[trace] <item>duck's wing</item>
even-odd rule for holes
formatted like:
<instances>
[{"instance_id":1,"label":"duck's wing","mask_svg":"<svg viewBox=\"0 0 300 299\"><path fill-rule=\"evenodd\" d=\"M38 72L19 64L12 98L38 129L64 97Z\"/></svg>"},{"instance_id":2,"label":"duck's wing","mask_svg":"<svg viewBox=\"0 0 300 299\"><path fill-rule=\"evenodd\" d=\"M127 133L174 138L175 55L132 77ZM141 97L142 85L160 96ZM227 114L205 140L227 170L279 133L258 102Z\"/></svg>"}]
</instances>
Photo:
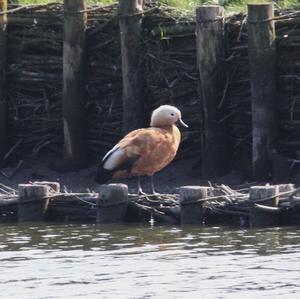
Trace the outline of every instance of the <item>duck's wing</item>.
<instances>
[{"instance_id":1,"label":"duck's wing","mask_svg":"<svg viewBox=\"0 0 300 299\"><path fill-rule=\"evenodd\" d=\"M145 129L140 129L131 132L128 134L118 143L109 151L106 154L103 158L101 164L99 165L97 175L95 180L100 183L104 183L112 178L113 174L117 171L124 171L129 174L133 164L133 163L139 159L140 155L140 149L137 145L141 142L136 142L139 140L140 136Z\"/></svg>"},{"instance_id":2,"label":"duck's wing","mask_svg":"<svg viewBox=\"0 0 300 299\"><path fill-rule=\"evenodd\" d=\"M103 168L110 170L114 170L118 169L124 163L129 162L126 160L132 161L133 159L135 160L139 157L140 153L139 147L137 145L141 142L136 142L143 134L144 129L139 129L134 131L133 131L128 134L120 141L109 151L105 155L102 160Z\"/></svg>"}]
</instances>

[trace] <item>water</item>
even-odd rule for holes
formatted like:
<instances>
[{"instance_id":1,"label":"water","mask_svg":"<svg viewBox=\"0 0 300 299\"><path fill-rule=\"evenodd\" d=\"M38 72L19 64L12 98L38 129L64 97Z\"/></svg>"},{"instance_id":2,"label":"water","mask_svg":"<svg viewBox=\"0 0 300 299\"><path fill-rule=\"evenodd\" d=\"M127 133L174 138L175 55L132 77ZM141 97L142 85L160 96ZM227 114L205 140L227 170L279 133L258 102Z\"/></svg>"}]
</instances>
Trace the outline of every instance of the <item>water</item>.
<instances>
[{"instance_id":1,"label":"water","mask_svg":"<svg viewBox=\"0 0 300 299\"><path fill-rule=\"evenodd\" d=\"M71 225L34 225L2 225L0 227L0 284L1 298L5 299L14 298L29 299L73 298L189 298L299 298L300 290L300 236L298 228L273 228L256 230L215 227L172 227Z\"/></svg>"}]
</instances>

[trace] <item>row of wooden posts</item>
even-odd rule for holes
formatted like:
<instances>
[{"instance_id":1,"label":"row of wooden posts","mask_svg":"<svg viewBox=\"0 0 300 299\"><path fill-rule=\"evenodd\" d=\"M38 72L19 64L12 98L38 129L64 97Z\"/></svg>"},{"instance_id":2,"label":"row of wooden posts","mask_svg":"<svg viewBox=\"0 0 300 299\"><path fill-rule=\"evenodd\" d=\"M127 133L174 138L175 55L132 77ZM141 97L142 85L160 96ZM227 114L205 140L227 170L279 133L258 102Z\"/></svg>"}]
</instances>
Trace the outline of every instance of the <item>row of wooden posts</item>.
<instances>
[{"instance_id":1,"label":"row of wooden posts","mask_svg":"<svg viewBox=\"0 0 300 299\"><path fill-rule=\"evenodd\" d=\"M201 6L196 9L197 35L198 67L199 71L203 122L202 160L202 173L204 177L214 177L227 172L230 167L230 156L228 132L226 126L218 122L227 103L220 103L220 88L222 88L224 73L222 66L224 55L224 8L220 6ZM274 10L272 2L267 4L252 4L248 6L249 56L251 76L252 100L252 114L253 152L252 156L253 174L254 179L266 179L269 175L271 167L271 154L276 136L275 95L275 49ZM86 77L86 56L87 0L64 0L63 85L64 160L67 170L75 170L85 166L87 154L85 110L87 98L85 93ZM125 133L144 124L144 95L145 87L144 68L140 58L144 55L141 43L143 8L143 0L119 0L119 18L121 42L123 86L123 129ZM8 148L7 139L7 121L5 88L6 50L6 33L7 15L7 0L0 0L0 157L4 155Z\"/></svg>"},{"instance_id":2,"label":"row of wooden posts","mask_svg":"<svg viewBox=\"0 0 300 299\"><path fill-rule=\"evenodd\" d=\"M272 2L262 4L249 4L247 21L248 31L248 46L252 100L252 172L254 180L264 180L270 178L272 163L272 152L276 135L276 122L275 109L276 105L275 76L276 55L275 42L274 9ZM211 7L197 8L197 36L198 68L200 76L201 93L204 122L204 135L202 147L202 173L209 177L217 176L229 170L230 165L229 140L226 126L218 121L225 113L221 111L226 109L226 104L220 102L220 92L224 75L224 71L221 67L224 56L224 8L219 6Z\"/></svg>"},{"instance_id":3,"label":"row of wooden posts","mask_svg":"<svg viewBox=\"0 0 300 299\"><path fill-rule=\"evenodd\" d=\"M248 219L239 223L249 222L250 227L275 226L279 225L279 200L280 194L284 194L291 193L295 190L292 184L256 186L249 188L249 200L250 206ZM59 183L53 182L36 182L32 184L20 184L18 188L19 192L17 213L19 222L44 221L49 206L51 206L50 200L60 195L60 187ZM95 214L96 223L122 223L126 217L128 205L131 201L129 197L127 184L110 184L108 185L102 185L99 189L99 193L95 194L91 202L88 198L84 201L93 205L92 209L96 209ZM204 224L205 214L205 203L210 197L211 187L197 186L184 186L179 189L180 199L179 197L180 221L181 224ZM74 202L70 201L69 206L69 214L72 213L72 206ZM130 219L130 221L138 221L138 219ZM230 224L230 218L226 221ZM148 221L152 221L149 217Z\"/></svg>"}]
</instances>

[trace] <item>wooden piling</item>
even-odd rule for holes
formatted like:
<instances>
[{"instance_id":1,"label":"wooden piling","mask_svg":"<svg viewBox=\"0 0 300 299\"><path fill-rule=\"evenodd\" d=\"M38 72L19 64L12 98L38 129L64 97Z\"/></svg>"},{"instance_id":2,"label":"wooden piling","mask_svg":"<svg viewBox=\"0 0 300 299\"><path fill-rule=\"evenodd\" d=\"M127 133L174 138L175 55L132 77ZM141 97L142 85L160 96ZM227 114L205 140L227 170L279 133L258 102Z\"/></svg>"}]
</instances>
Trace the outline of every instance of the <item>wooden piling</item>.
<instances>
[{"instance_id":1,"label":"wooden piling","mask_svg":"<svg viewBox=\"0 0 300 299\"><path fill-rule=\"evenodd\" d=\"M252 101L252 155L253 179L260 180L269 179L271 172L271 155L277 131L275 110L276 106L275 75L276 56L275 39L275 28L273 19L274 15L274 10L273 3L266 3L262 4L248 4L248 39L249 55Z\"/></svg>"},{"instance_id":2,"label":"wooden piling","mask_svg":"<svg viewBox=\"0 0 300 299\"><path fill-rule=\"evenodd\" d=\"M5 88L6 84L6 72L7 54L6 56L7 48L6 28L7 26L7 14L0 14L0 167L1 165L2 159L5 154L7 150L7 115L6 94ZM0 0L0 12L4 12L7 11L7 0Z\"/></svg>"},{"instance_id":3,"label":"wooden piling","mask_svg":"<svg viewBox=\"0 0 300 299\"><path fill-rule=\"evenodd\" d=\"M87 101L86 90L86 69L87 65L86 58L86 40L87 18L86 7L87 9L87 0L64 0L64 32L63 55L63 110L64 132L64 162L65 170L78 170L86 165L86 152L87 148L86 137L86 105Z\"/></svg>"},{"instance_id":4,"label":"wooden piling","mask_svg":"<svg viewBox=\"0 0 300 299\"><path fill-rule=\"evenodd\" d=\"M108 185L101 185L99 189L99 195L97 203L97 220L96 218L97 223L117 223L122 222L125 216L127 208L128 202L128 186L124 184L110 184Z\"/></svg>"},{"instance_id":5,"label":"wooden piling","mask_svg":"<svg viewBox=\"0 0 300 299\"><path fill-rule=\"evenodd\" d=\"M283 193L290 192L292 193L295 189L295 185L290 183L291 184L280 184L278 185L279 191L279 193Z\"/></svg>"},{"instance_id":6,"label":"wooden piling","mask_svg":"<svg viewBox=\"0 0 300 299\"><path fill-rule=\"evenodd\" d=\"M202 106L203 121L202 148L202 175L207 178L219 176L224 174L228 171L230 162L228 143L227 129L226 122L219 122L225 115L223 102L224 76L222 66L222 62L224 58L224 8L220 6L199 6L196 11L197 33L197 62L200 78L200 95Z\"/></svg>"},{"instance_id":7,"label":"wooden piling","mask_svg":"<svg viewBox=\"0 0 300 299\"><path fill-rule=\"evenodd\" d=\"M278 225L279 219L279 212L278 208L279 198L279 185L274 185L272 186L259 186L251 187L249 195L252 204L250 208L249 219L251 227L257 227L274 226Z\"/></svg>"},{"instance_id":8,"label":"wooden piling","mask_svg":"<svg viewBox=\"0 0 300 299\"><path fill-rule=\"evenodd\" d=\"M42 181L37 181L33 182L33 184L47 186L49 186L50 190L48 191L53 192L59 193L60 191L60 183L56 182Z\"/></svg>"},{"instance_id":9,"label":"wooden piling","mask_svg":"<svg viewBox=\"0 0 300 299\"><path fill-rule=\"evenodd\" d=\"M126 133L137 128L143 127L145 122L145 88L144 65L144 59L141 33L142 35L142 24L143 0L119 0L119 20L121 44L122 60L123 97L123 131Z\"/></svg>"},{"instance_id":10,"label":"wooden piling","mask_svg":"<svg viewBox=\"0 0 300 299\"><path fill-rule=\"evenodd\" d=\"M204 219L203 218L203 207L201 202L196 201L200 199L204 199L208 196L208 192L211 187L191 186L184 186L179 189L180 197L180 206L181 220L181 224L202 224Z\"/></svg>"},{"instance_id":11,"label":"wooden piling","mask_svg":"<svg viewBox=\"0 0 300 299\"><path fill-rule=\"evenodd\" d=\"M44 220L44 217L47 210L49 199L48 201L47 197L49 193L50 186L31 184L20 184L18 187L19 196L18 213L18 218L19 222L40 221Z\"/></svg>"}]
</instances>

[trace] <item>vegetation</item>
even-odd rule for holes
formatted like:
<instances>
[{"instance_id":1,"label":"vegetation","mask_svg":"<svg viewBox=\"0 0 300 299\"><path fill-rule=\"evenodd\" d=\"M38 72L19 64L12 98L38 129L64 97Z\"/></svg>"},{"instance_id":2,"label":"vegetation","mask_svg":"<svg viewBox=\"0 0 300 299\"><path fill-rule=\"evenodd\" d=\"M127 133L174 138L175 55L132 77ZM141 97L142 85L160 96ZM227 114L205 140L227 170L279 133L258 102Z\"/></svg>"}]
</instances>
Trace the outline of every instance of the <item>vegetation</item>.
<instances>
[{"instance_id":1,"label":"vegetation","mask_svg":"<svg viewBox=\"0 0 300 299\"><path fill-rule=\"evenodd\" d=\"M10 2L8 3L15 4L27 5L36 4L40 4L55 3L53 2L60 3L64 1L62 0L7 0ZM91 4L109 4L117 2L116 0L88 0L88 3Z\"/></svg>"},{"instance_id":2,"label":"vegetation","mask_svg":"<svg viewBox=\"0 0 300 299\"><path fill-rule=\"evenodd\" d=\"M272 2L272 0L161 0L161 1L169 4L174 6L181 7L187 9L193 9L197 6L201 4L218 4L223 5L225 6L227 10L234 11L245 11L248 3L253 3ZM277 0L275 1L274 1L278 7L282 8L299 6L299 4L300 0Z\"/></svg>"},{"instance_id":3,"label":"vegetation","mask_svg":"<svg viewBox=\"0 0 300 299\"><path fill-rule=\"evenodd\" d=\"M164 3L181 8L188 9L193 9L197 6L203 4L210 4L214 3L214 4L218 3L225 6L227 10L232 11L245 11L247 3L264 2L271 2L271 0L159 0ZM8 2L25 5L34 4L39 4L55 2L63 2L63 0L11 0ZM276 3L277 6L283 8L291 7L295 7L299 6L300 0L277 0ZM89 4L108 4L118 2L115 0L88 0Z\"/></svg>"}]
</instances>

